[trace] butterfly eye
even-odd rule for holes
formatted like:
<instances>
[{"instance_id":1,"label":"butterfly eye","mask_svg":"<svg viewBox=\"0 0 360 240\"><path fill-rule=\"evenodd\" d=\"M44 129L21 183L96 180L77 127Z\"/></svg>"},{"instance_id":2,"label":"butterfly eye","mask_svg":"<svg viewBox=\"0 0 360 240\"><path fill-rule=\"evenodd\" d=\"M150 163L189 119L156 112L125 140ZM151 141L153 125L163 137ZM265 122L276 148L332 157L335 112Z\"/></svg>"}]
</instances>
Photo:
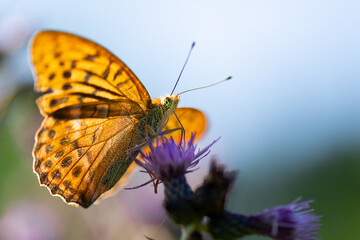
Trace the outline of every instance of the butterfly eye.
<instances>
[{"instance_id":1,"label":"butterfly eye","mask_svg":"<svg viewBox=\"0 0 360 240\"><path fill-rule=\"evenodd\" d=\"M164 99L164 103L163 104L166 110L170 108L172 104L172 100L171 99L167 97L167 98Z\"/></svg>"}]
</instances>

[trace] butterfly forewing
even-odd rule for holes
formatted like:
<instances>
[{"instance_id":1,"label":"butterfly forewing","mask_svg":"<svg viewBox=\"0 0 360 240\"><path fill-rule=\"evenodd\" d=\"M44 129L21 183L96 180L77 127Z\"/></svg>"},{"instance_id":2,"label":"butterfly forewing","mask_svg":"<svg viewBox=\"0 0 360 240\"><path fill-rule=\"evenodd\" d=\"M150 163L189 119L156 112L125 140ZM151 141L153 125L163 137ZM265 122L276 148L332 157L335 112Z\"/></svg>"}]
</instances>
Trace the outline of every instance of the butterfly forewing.
<instances>
[{"instance_id":1,"label":"butterfly forewing","mask_svg":"<svg viewBox=\"0 0 360 240\"><path fill-rule=\"evenodd\" d=\"M32 46L32 58L35 68L35 72L37 79L35 86L36 91L46 93L37 100L41 112L45 115L54 112L59 109L79 103L90 103L107 100L129 99L139 104L142 109L146 110L151 104L151 99L148 93L142 84L131 70L120 60L103 47L89 40L70 34L52 31L45 31L37 34L34 38Z\"/></svg>"}]
</instances>

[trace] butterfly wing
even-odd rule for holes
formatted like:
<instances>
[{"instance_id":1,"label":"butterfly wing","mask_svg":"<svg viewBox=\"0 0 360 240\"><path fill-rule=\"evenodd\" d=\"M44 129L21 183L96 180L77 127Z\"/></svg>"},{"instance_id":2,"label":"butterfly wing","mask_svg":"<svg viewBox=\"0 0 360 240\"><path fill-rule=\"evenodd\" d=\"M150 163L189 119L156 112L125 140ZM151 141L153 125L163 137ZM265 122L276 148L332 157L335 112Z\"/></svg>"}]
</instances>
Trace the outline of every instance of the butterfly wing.
<instances>
[{"instance_id":1,"label":"butterfly wing","mask_svg":"<svg viewBox=\"0 0 360 240\"><path fill-rule=\"evenodd\" d=\"M135 132L136 121L132 117L120 117L105 119L83 119L61 120L51 117L47 117L43 122L41 127L36 136L36 141L33 153L34 157L34 170L38 174L41 184L46 185L51 190L52 194L56 194L60 195L68 202L75 202L84 207L88 207L104 192L112 188L125 172L131 162L125 153L132 146L131 135Z\"/></svg>"},{"instance_id":2,"label":"butterfly wing","mask_svg":"<svg viewBox=\"0 0 360 240\"><path fill-rule=\"evenodd\" d=\"M173 114L170 116L167 124L163 131L165 131L177 128L181 128L182 125L185 131L185 140L189 140L192 132L196 132L195 141L202 136L205 132L207 127L207 123L205 115L199 110L192 108L177 108L175 112L181 123L181 125L175 115ZM181 131L175 131L166 136L172 136L176 141L180 140L181 136Z\"/></svg>"},{"instance_id":3,"label":"butterfly wing","mask_svg":"<svg viewBox=\"0 0 360 240\"><path fill-rule=\"evenodd\" d=\"M35 90L45 94L37 100L40 111L45 116L58 110L65 107L80 103L92 103L107 100L116 100L121 99L134 101L144 110L148 109L151 105L151 99L149 94L145 88L132 71L119 59L106 49L91 41L78 36L67 33L52 31L46 31L38 33L34 38L32 45L32 61L35 67L35 73L37 80L35 84Z\"/></svg>"},{"instance_id":4,"label":"butterfly wing","mask_svg":"<svg viewBox=\"0 0 360 240\"><path fill-rule=\"evenodd\" d=\"M128 158L126 151L136 145L136 124L146 113L147 109L151 108L151 98L142 84L126 65L107 50L93 42L71 34L51 31L37 33L32 44L32 59L36 77L35 90L43 94L36 100L40 111L45 118L35 138L35 143L33 152L34 162L34 172L38 175L40 183L47 186L53 194L61 195L67 202L74 202L88 208L101 194L110 189L116 184L125 172L132 161Z\"/></svg>"}]
</instances>

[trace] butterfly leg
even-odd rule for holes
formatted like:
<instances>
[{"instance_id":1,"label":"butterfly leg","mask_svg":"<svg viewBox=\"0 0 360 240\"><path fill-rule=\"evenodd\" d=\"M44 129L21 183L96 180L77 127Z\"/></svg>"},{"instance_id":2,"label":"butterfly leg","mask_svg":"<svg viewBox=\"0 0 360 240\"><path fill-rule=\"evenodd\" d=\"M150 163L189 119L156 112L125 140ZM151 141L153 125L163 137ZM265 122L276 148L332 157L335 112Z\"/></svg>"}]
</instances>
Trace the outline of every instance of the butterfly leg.
<instances>
[{"instance_id":1,"label":"butterfly leg","mask_svg":"<svg viewBox=\"0 0 360 240\"><path fill-rule=\"evenodd\" d=\"M146 136L150 136L151 139L153 139L159 136L166 135L174 132L179 130L183 131L180 133L183 133L184 129L183 127L177 128L172 129L164 131L160 131L157 133L155 133L155 131L147 125L145 127L145 132Z\"/></svg>"},{"instance_id":2,"label":"butterfly leg","mask_svg":"<svg viewBox=\"0 0 360 240\"><path fill-rule=\"evenodd\" d=\"M145 125L145 136L149 136L151 139L156 137L157 135L155 131L148 125Z\"/></svg>"},{"instance_id":3,"label":"butterfly leg","mask_svg":"<svg viewBox=\"0 0 360 240\"><path fill-rule=\"evenodd\" d=\"M183 141L183 138L185 142L185 130L180 120L175 112L174 113L174 114L179 123L181 127L180 129L181 129L180 145L180 147Z\"/></svg>"},{"instance_id":4,"label":"butterfly leg","mask_svg":"<svg viewBox=\"0 0 360 240\"><path fill-rule=\"evenodd\" d=\"M176 131L181 130L182 131L181 134L183 133L183 128L176 128L172 129L160 132L161 133L157 135L159 136L160 135L166 135Z\"/></svg>"},{"instance_id":5,"label":"butterfly leg","mask_svg":"<svg viewBox=\"0 0 360 240\"><path fill-rule=\"evenodd\" d=\"M151 128L146 125L145 128L145 132L149 134L146 134L146 136L149 136L151 141L157 137L159 136L166 135L179 130L183 130L183 128L177 128L164 131L158 132L160 133L155 133ZM139 147L140 149L146 147L148 144L148 142L146 141L142 143L137 145L134 147L127 150L127 152L137 149Z\"/></svg>"}]
</instances>

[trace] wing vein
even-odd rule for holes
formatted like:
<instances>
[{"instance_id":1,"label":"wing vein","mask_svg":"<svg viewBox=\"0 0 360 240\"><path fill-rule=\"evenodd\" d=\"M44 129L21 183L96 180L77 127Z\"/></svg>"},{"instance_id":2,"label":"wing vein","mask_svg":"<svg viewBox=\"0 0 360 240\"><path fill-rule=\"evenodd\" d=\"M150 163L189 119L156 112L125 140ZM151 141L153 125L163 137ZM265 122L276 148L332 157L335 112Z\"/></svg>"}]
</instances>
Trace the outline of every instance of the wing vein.
<instances>
[{"instance_id":1,"label":"wing vein","mask_svg":"<svg viewBox=\"0 0 360 240\"><path fill-rule=\"evenodd\" d=\"M72 149L74 150L68 152L60 158L57 162L49 171L50 172L52 172L55 167L58 166L59 163L67 156L76 149ZM70 145L74 142L78 140L77 138L76 140L75 140L68 144L63 146L55 151L57 152ZM100 124L94 132L96 131L100 128L101 124ZM82 137L93 134L94 133L91 133L87 134L83 136ZM80 158L79 158L74 165L77 164L77 163ZM97 142L99 143L103 142L102 140L101 142ZM88 146L83 146L86 147Z\"/></svg>"}]
</instances>

